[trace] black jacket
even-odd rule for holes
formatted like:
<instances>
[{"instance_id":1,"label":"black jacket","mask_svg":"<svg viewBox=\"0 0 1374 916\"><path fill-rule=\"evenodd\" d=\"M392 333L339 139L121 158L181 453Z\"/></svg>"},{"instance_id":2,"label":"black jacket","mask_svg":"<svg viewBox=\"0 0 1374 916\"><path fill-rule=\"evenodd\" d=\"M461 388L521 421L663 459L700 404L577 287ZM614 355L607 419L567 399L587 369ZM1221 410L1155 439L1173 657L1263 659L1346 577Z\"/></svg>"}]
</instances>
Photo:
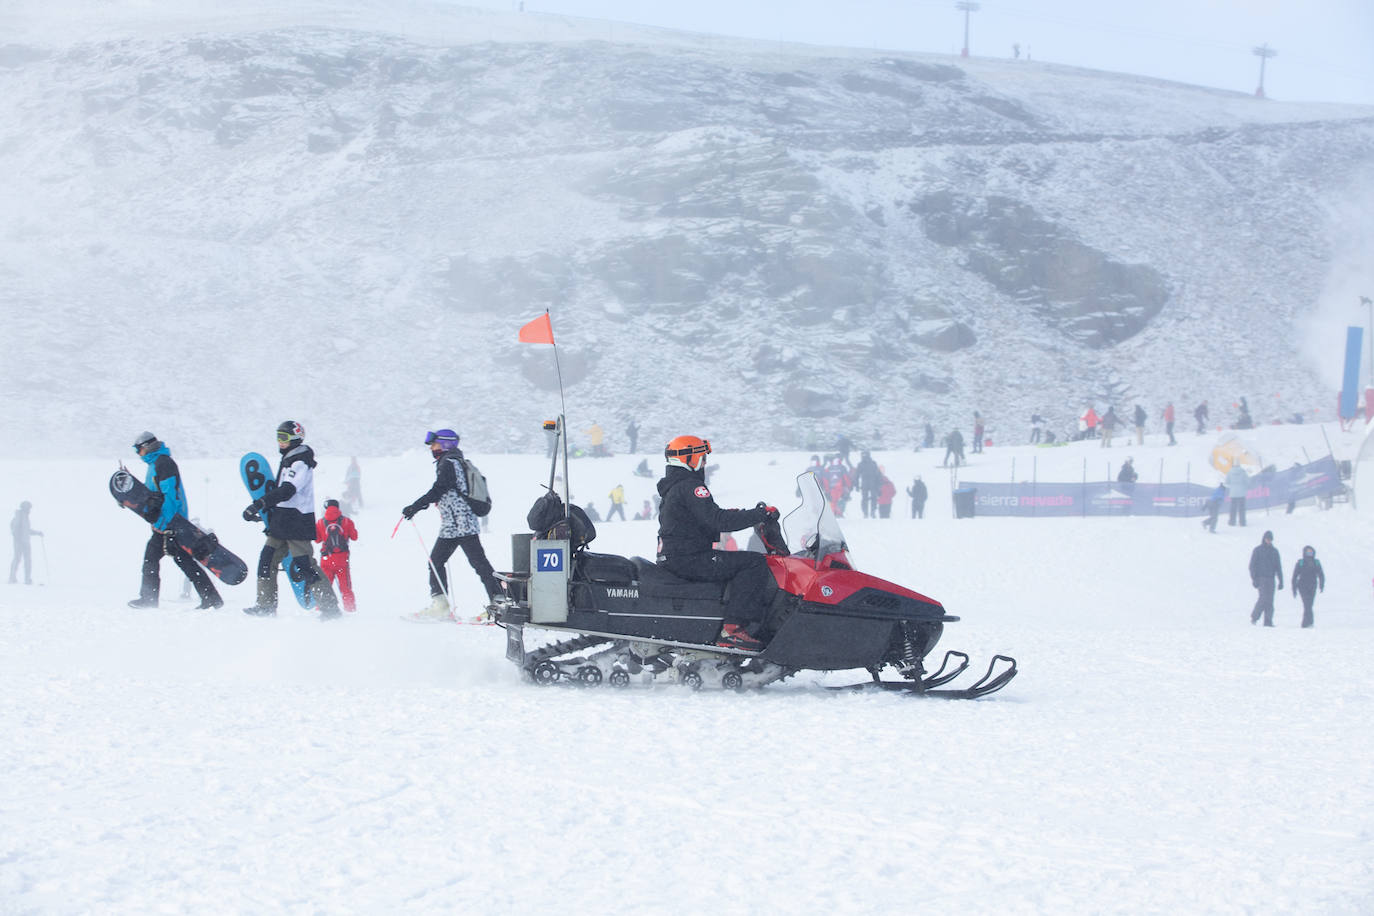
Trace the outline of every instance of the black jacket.
<instances>
[{"instance_id":1,"label":"black jacket","mask_svg":"<svg viewBox=\"0 0 1374 916\"><path fill-rule=\"evenodd\" d=\"M678 466L669 466L657 485L662 501L660 506L658 551L659 557L680 557L709 553L721 532L736 531L764 522L766 518L765 509L723 509L717 505L705 483L703 475Z\"/></svg>"},{"instance_id":2,"label":"black jacket","mask_svg":"<svg viewBox=\"0 0 1374 916\"><path fill-rule=\"evenodd\" d=\"M313 450L308 446L301 444L290 448L281 455L276 477L276 486L263 496L263 502L269 509L267 520L267 532L270 536L285 540L298 540L313 541L316 533L316 519L314 509L313 470L316 465Z\"/></svg>"},{"instance_id":3,"label":"black jacket","mask_svg":"<svg viewBox=\"0 0 1374 916\"><path fill-rule=\"evenodd\" d=\"M1316 592L1319 584L1324 591L1325 579L1324 572L1320 562L1315 556L1310 558L1306 557L1301 558L1295 566L1291 576L1292 591L1295 595L1300 591L1308 596Z\"/></svg>"},{"instance_id":4,"label":"black jacket","mask_svg":"<svg viewBox=\"0 0 1374 916\"><path fill-rule=\"evenodd\" d=\"M1278 551L1269 543L1263 542L1252 551L1249 567L1253 585L1258 588L1262 582L1271 581L1277 576L1277 589L1283 589L1283 576L1280 557Z\"/></svg>"}]
</instances>

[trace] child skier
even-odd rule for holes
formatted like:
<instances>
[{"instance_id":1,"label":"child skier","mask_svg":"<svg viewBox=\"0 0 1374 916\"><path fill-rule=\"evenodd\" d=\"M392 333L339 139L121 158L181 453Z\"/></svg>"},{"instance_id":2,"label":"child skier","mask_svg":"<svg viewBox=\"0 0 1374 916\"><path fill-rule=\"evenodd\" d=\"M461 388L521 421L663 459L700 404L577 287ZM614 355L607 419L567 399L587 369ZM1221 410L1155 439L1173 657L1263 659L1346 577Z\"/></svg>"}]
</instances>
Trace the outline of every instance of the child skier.
<instances>
[{"instance_id":1,"label":"child skier","mask_svg":"<svg viewBox=\"0 0 1374 916\"><path fill-rule=\"evenodd\" d=\"M356 541L358 536L354 521L343 514L338 500L330 499L325 502L324 518L317 521L315 542L322 544L320 566L325 576L338 587L344 612L356 613L356 602L351 582L349 541Z\"/></svg>"}]
</instances>

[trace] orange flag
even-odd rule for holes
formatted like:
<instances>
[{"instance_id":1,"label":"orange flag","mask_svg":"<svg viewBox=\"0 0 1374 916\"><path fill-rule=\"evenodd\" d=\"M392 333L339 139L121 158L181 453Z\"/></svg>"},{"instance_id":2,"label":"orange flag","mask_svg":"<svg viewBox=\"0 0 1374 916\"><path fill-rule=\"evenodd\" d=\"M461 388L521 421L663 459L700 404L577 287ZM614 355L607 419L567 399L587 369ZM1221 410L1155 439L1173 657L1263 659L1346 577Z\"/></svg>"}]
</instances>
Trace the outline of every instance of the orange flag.
<instances>
[{"instance_id":1,"label":"orange flag","mask_svg":"<svg viewBox=\"0 0 1374 916\"><path fill-rule=\"evenodd\" d=\"M549 313L545 314L527 323L518 331L518 342L550 344L555 344Z\"/></svg>"}]
</instances>

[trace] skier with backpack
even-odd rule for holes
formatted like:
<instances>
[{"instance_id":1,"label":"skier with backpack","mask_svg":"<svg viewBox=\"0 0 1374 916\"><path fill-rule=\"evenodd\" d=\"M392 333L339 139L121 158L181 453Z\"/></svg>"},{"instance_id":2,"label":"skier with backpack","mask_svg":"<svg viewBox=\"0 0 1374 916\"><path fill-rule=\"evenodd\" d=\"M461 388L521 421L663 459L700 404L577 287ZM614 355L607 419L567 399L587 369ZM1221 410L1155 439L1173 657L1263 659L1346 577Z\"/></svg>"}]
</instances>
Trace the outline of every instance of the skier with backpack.
<instances>
[{"instance_id":1,"label":"skier with backpack","mask_svg":"<svg viewBox=\"0 0 1374 916\"><path fill-rule=\"evenodd\" d=\"M432 503L440 508L441 528L429 557L429 581L431 602L426 608L405 617L416 622L442 622L454 619L447 579L446 562L460 546L485 588L489 601L502 594L502 588L480 542L478 517L489 513L491 503L485 487L485 480L464 458L459 447L459 435L450 428L426 433L425 442L430 448L435 464L436 476L434 484L428 491L401 511L407 521Z\"/></svg>"},{"instance_id":2,"label":"skier with backpack","mask_svg":"<svg viewBox=\"0 0 1374 916\"><path fill-rule=\"evenodd\" d=\"M355 541L359 538L353 520L343 514L339 500L330 499L325 502L324 517L316 522L316 542L321 544L321 557L320 564L323 574L338 587L343 609L346 613L356 613L356 602L351 583L350 556L349 541Z\"/></svg>"}]
</instances>

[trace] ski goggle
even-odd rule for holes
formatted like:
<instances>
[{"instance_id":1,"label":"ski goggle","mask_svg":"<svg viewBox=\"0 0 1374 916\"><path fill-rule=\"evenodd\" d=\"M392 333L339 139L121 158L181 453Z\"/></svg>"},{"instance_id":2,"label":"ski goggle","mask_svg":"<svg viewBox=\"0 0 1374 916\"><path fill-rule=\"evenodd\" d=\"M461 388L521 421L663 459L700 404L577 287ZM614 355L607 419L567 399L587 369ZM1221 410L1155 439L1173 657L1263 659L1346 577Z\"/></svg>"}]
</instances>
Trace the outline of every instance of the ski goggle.
<instances>
[{"instance_id":1,"label":"ski goggle","mask_svg":"<svg viewBox=\"0 0 1374 916\"><path fill-rule=\"evenodd\" d=\"M278 431L276 435L277 442L289 442L292 437L290 433L283 431Z\"/></svg>"},{"instance_id":2,"label":"ski goggle","mask_svg":"<svg viewBox=\"0 0 1374 916\"><path fill-rule=\"evenodd\" d=\"M451 430L443 430L439 431L427 431L423 444L430 445L437 441L442 442L454 442L458 441L457 436L453 434Z\"/></svg>"}]
</instances>

